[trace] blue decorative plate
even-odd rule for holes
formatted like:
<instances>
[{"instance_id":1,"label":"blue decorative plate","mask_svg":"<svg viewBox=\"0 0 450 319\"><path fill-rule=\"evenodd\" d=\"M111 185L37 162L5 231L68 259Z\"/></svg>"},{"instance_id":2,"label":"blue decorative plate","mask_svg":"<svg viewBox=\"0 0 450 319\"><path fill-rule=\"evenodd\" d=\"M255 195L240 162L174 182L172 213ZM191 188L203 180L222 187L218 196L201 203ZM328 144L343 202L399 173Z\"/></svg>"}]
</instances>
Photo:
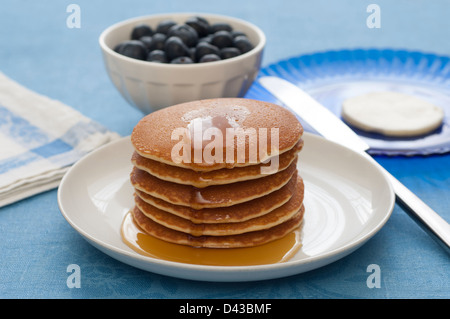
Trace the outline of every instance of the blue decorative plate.
<instances>
[{"instance_id":1,"label":"blue decorative plate","mask_svg":"<svg viewBox=\"0 0 450 319\"><path fill-rule=\"evenodd\" d=\"M412 138L396 138L355 130L371 147L369 152L374 155L421 155L442 154L450 151L450 58L426 53L401 50L357 49L353 50L329 51L295 57L280 61L261 69L259 76L271 75L283 78L296 84L340 117L342 101L348 98L373 91L394 91L419 97L444 109L445 116L442 126L429 134ZM259 83L255 82L245 97L281 104L280 102L262 87ZM314 130L300 119L306 131L314 132Z\"/></svg>"}]
</instances>

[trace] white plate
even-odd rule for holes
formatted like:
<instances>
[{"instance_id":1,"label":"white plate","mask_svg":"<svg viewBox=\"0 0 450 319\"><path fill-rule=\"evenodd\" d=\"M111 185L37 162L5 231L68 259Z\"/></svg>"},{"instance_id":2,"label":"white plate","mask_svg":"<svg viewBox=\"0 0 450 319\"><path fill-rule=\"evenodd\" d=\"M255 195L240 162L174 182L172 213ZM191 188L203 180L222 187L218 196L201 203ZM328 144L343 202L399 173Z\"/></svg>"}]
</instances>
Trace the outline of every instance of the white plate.
<instances>
[{"instance_id":1,"label":"white plate","mask_svg":"<svg viewBox=\"0 0 450 319\"><path fill-rule=\"evenodd\" d=\"M309 133L304 133L304 147L299 156L298 169L305 182L305 212L303 232L303 247L289 262L254 266L204 266L165 261L140 255L132 250L121 241L120 228L123 217L133 205L133 189L129 182L129 174L132 168L130 158L133 150L129 137L113 142L89 154L74 165L66 174L62 180L58 192L58 201L61 212L72 227L97 248L117 260L144 270L169 276L187 279L209 281L249 281L278 278L301 273L327 265L353 252L379 231L391 215L395 201L395 197L391 186L382 172L363 156L341 146Z\"/></svg>"}]
</instances>

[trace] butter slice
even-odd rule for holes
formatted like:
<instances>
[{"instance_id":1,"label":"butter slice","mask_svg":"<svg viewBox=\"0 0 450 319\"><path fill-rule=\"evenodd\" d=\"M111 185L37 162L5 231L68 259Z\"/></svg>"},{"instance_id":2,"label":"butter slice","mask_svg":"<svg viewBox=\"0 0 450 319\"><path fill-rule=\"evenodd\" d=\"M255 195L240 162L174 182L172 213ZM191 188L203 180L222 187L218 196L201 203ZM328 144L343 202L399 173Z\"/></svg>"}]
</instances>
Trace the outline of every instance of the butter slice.
<instances>
[{"instance_id":1,"label":"butter slice","mask_svg":"<svg viewBox=\"0 0 450 319\"><path fill-rule=\"evenodd\" d=\"M423 135L433 131L441 125L444 118L444 113L441 108L417 97L396 92L384 91L379 91L353 97L344 101L342 107L342 118L351 125L357 128L365 131L379 133L387 136L408 137Z\"/></svg>"}]
</instances>

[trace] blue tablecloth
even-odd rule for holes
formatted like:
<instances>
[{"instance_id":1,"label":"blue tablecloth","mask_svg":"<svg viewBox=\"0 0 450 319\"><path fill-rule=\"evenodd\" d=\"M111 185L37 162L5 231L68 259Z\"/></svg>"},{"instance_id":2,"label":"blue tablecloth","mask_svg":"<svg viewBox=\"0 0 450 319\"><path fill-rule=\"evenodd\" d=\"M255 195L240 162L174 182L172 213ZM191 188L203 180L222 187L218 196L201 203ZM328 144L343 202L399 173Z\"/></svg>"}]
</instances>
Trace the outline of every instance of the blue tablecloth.
<instances>
[{"instance_id":1,"label":"blue tablecloth","mask_svg":"<svg viewBox=\"0 0 450 319\"><path fill-rule=\"evenodd\" d=\"M142 114L128 105L113 86L105 71L98 43L98 35L108 26L123 19L142 15L178 11L212 12L244 18L260 26L268 37L263 66L287 57L323 50L363 47L401 48L450 55L450 44L448 40L450 3L444 0L391 1L379 0L381 28L369 28L366 22L368 1L349 0L331 1L236 1L184 1L180 0L160 1L131 0L127 1L83 0L72 1L81 9L81 28L69 28L67 24L69 1L29 1L3 0L0 12L0 71L31 90L61 101L123 136L129 135ZM302 298L450 298L450 257L396 205L391 218L382 230L357 251L334 263L316 270L283 279L242 283L212 283L175 279L139 270L108 257L85 241L64 219L58 208L55 189L0 208L0 298ZM379 162L446 219L450 222L450 154L421 157L376 157ZM366 270L371 263L379 266L381 276L380 287L370 288L366 282L371 273ZM70 288L68 265L77 264L81 271L81 288Z\"/></svg>"}]
</instances>

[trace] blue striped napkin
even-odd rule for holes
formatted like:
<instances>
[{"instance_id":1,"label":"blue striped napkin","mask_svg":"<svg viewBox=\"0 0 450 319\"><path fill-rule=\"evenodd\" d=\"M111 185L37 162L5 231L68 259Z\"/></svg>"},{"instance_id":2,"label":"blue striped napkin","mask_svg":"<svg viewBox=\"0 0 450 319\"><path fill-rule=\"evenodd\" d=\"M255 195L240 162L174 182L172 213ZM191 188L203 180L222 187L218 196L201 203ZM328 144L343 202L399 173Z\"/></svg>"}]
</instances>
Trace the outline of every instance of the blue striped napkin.
<instances>
[{"instance_id":1,"label":"blue striped napkin","mask_svg":"<svg viewBox=\"0 0 450 319\"><path fill-rule=\"evenodd\" d=\"M91 120L72 108L60 102L38 94L27 89L0 73L0 207L47 190L57 187L63 175L72 164L89 152L119 137L116 133L110 131L101 125Z\"/></svg>"}]
</instances>

